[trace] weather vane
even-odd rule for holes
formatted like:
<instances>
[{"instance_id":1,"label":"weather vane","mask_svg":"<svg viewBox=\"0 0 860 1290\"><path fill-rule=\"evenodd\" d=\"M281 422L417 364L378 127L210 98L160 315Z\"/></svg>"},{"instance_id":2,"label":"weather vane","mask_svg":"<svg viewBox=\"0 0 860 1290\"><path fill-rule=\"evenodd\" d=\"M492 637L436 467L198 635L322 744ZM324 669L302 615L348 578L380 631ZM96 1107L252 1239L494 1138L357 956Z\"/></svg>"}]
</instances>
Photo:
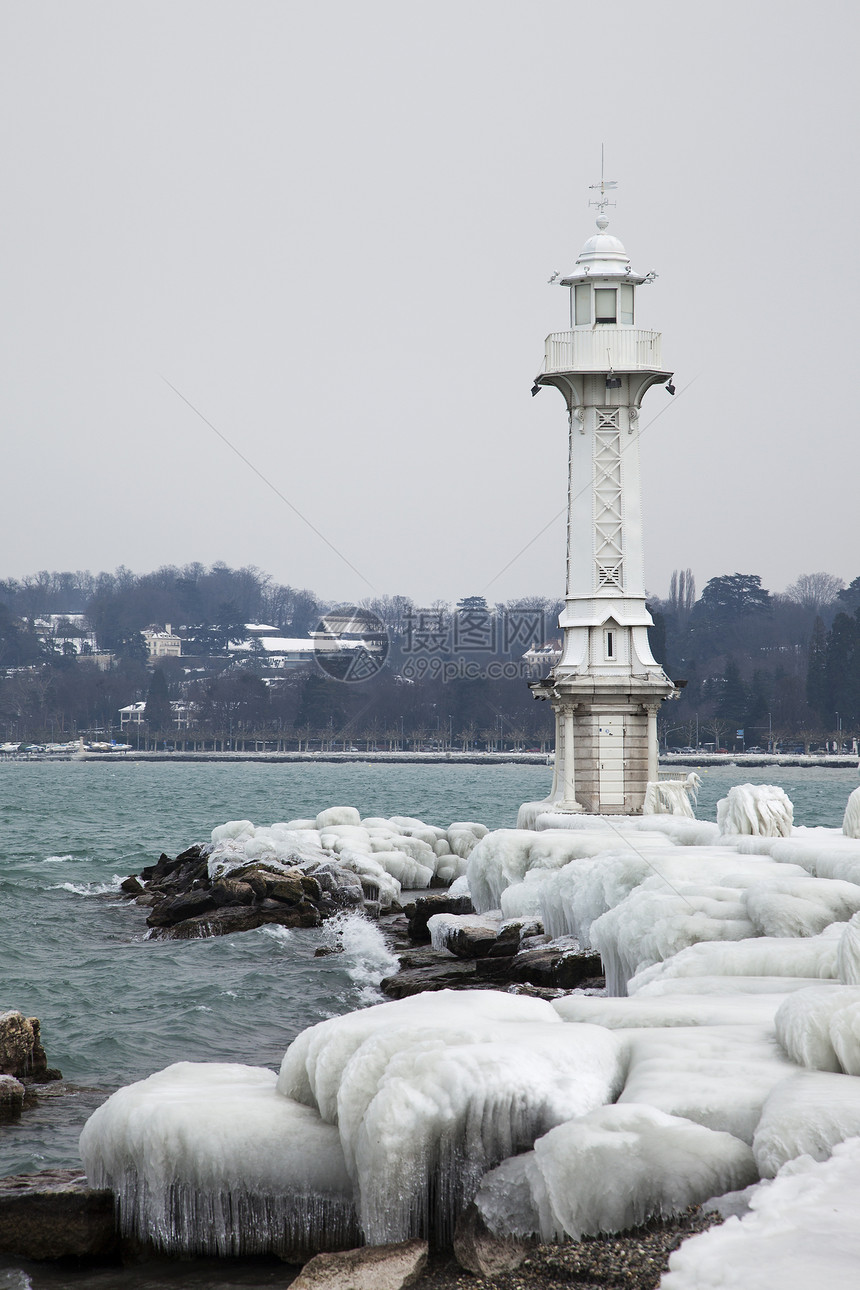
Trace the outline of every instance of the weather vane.
<instances>
[{"instance_id":1,"label":"weather vane","mask_svg":"<svg viewBox=\"0 0 860 1290\"><path fill-rule=\"evenodd\" d=\"M604 180L604 145L601 143L601 178L599 184L590 185L590 190L595 191L599 190L600 195L598 199L589 201L589 206L598 207L599 215L605 217L605 207L610 206L615 206L616 202L608 200L607 193L617 188L617 181Z\"/></svg>"}]
</instances>

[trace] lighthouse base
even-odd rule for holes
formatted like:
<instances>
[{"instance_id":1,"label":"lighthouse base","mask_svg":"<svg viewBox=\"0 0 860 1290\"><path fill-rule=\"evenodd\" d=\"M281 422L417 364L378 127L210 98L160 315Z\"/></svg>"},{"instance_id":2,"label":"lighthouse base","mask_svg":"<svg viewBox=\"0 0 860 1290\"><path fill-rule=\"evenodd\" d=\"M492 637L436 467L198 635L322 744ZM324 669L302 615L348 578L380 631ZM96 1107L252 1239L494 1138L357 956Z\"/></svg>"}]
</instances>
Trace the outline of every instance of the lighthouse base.
<instances>
[{"instance_id":1,"label":"lighthouse base","mask_svg":"<svg viewBox=\"0 0 860 1290\"><path fill-rule=\"evenodd\" d=\"M641 815L649 781L658 781L658 750L656 716L660 703L676 691L660 669L646 678L619 678L606 681L599 677L551 678L531 686L535 697L550 700L556 716L556 749L554 781L545 805L549 811L606 815Z\"/></svg>"}]
</instances>

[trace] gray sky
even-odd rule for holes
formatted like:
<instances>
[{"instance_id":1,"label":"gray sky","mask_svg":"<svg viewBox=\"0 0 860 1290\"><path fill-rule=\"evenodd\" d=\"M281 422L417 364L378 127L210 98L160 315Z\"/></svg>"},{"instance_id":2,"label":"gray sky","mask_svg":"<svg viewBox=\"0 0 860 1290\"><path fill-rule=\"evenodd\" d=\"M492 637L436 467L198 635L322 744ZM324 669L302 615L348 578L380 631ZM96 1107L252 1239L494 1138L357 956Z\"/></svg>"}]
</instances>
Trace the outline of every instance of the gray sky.
<instances>
[{"instance_id":1,"label":"gray sky","mask_svg":"<svg viewBox=\"0 0 860 1290\"><path fill-rule=\"evenodd\" d=\"M566 327L566 291L546 284L553 270L569 271L594 222L586 203L605 141L607 177L620 182L611 224L639 270L661 275L640 293L639 324L659 329L679 396L652 389L644 401L642 451L647 586L664 596L673 567L691 565L698 582L734 570L760 573L771 590L820 568L850 579L860 573L856 538L859 461L855 376L858 323L857 0L726 0L714 6L680 0L384 2L7 1L0 3L0 229L0 404L3 462L1 578L44 569L149 568L192 561L252 564L333 600L402 592L422 602L484 592L490 599L563 592L564 528L560 519L499 577L499 572L566 503L566 413L555 390L529 397L546 333ZM163 382L173 383L363 574L365 582L286 507Z\"/></svg>"}]
</instances>

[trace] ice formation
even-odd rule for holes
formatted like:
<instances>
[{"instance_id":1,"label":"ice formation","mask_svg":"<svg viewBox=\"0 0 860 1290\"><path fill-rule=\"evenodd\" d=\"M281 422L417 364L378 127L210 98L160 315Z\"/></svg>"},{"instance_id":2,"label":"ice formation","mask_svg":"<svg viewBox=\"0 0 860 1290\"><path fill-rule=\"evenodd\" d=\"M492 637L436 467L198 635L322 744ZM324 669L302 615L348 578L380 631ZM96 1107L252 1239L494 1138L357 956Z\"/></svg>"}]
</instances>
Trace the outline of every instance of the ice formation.
<instances>
[{"instance_id":1,"label":"ice formation","mask_svg":"<svg viewBox=\"0 0 860 1290\"><path fill-rule=\"evenodd\" d=\"M694 807L701 782L700 776L694 772L690 772L685 779L654 781L648 781L643 808L643 815L665 814L694 818Z\"/></svg>"},{"instance_id":2,"label":"ice formation","mask_svg":"<svg viewBox=\"0 0 860 1290\"><path fill-rule=\"evenodd\" d=\"M751 1212L741 1219L735 1217L684 1242L670 1257L670 1268L661 1281L661 1290L728 1290L731 1286L750 1290L806 1290L814 1284L845 1288L855 1285L860 1264L860 1234L855 1217L860 1209L860 1139L854 1138L835 1147L831 1158L821 1163L805 1155L785 1165L773 1182L761 1184L751 1193Z\"/></svg>"},{"instance_id":3,"label":"ice formation","mask_svg":"<svg viewBox=\"0 0 860 1290\"><path fill-rule=\"evenodd\" d=\"M793 806L785 791L778 786L745 784L731 788L727 797L717 803L717 821L721 834L747 834L780 837L790 835L793 821Z\"/></svg>"},{"instance_id":4,"label":"ice formation","mask_svg":"<svg viewBox=\"0 0 860 1290\"><path fill-rule=\"evenodd\" d=\"M240 1065L179 1063L117 1092L90 1117L81 1135L80 1150L91 1185L114 1191L124 1233L144 1235L169 1254L192 1250L215 1255L260 1253L275 1247L283 1251L307 1249L309 1245L337 1248L358 1234L351 1186L337 1132L312 1109L278 1095L273 1071Z\"/></svg>"},{"instance_id":5,"label":"ice formation","mask_svg":"<svg viewBox=\"0 0 860 1290\"><path fill-rule=\"evenodd\" d=\"M278 1087L283 1095L315 1108L324 1122L338 1125L348 1170L356 1188L356 1203L365 1236L372 1243L401 1240L427 1230L450 1236L457 1214L472 1196L483 1173L498 1162L531 1146L536 1138L558 1123L614 1100L623 1084L623 1049L616 1036L600 1026L564 1026L552 1006L539 1000L493 992L443 992L414 997L323 1022L299 1035L284 1057Z\"/></svg>"},{"instance_id":6,"label":"ice formation","mask_svg":"<svg viewBox=\"0 0 860 1290\"><path fill-rule=\"evenodd\" d=\"M853 838L860 838L860 786L850 794L844 813L842 831L845 836Z\"/></svg>"},{"instance_id":7,"label":"ice formation","mask_svg":"<svg viewBox=\"0 0 860 1290\"><path fill-rule=\"evenodd\" d=\"M537 1234L545 1241L622 1231L654 1218L674 1215L717 1194L745 1187L759 1177L750 1147L728 1133L714 1131L646 1105L625 1104L604 1107L559 1126L537 1140L533 1152L508 1161L485 1177L475 1199L487 1225L499 1235L523 1237Z\"/></svg>"},{"instance_id":8,"label":"ice formation","mask_svg":"<svg viewBox=\"0 0 860 1290\"><path fill-rule=\"evenodd\" d=\"M354 807L330 807L311 819L299 819L258 827L248 820L230 821L213 829L207 857L210 879L222 878L254 862L275 870L299 869L316 877L321 864L331 873L351 873L358 877L365 895L386 908L399 901L402 889L424 889L436 881L446 886L465 873L467 857L487 829L478 823L456 822L445 829L408 817L362 817Z\"/></svg>"},{"instance_id":9,"label":"ice formation","mask_svg":"<svg viewBox=\"0 0 860 1290\"><path fill-rule=\"evenodd\" d=\"M430 919L433 943L538 917L550 937L574 937L602 952L610 994L572 994L552 1002L491 991L427 994L330 1019L302 1033L287 1051L279 1075L246 1067L177 1066L115 1095L90 1119L81 1141L90 1179L117 1191L124 1229L153 1237L167 1249L217 1252L397 1240L426 1231L446 1240L458 1214L476 1193L487 1223L499 1233L578 1234L617 1229L765 1179L747 1190L751 1212L688 1242L674 1256L663 1289L807 1284L814 1249L816 1277L856 1247L847 1229L860 1198L860 842L847 830L791 827L791 804L772 789L741 786L721 804L721 827L668 813L628 819L566 816L537 803L527 816L534 828L491 832L468 822L442 829L405 816L362 818L350 807L264 829L242 820L214 830L209 864L222 873L252 862L314 870L396 899L401 887L455 878L455 891L471 891L477 915ZM827 1231L829 1241L816 1246L813 1227ZM795 1246L790 1223L801 1226L804 1239Z\"/></svg>"}]
</instances>

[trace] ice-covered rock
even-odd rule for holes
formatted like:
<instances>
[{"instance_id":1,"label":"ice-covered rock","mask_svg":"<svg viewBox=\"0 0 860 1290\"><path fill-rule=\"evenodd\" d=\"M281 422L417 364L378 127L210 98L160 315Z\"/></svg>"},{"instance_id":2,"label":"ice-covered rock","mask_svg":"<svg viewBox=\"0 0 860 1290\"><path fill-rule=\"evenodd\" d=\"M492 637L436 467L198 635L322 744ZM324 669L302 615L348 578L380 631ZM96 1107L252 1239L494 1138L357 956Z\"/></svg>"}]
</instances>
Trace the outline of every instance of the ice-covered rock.
<instances>
[{"instance_id":1,"label":"ice-covered rock","mask_svg":"<svg viewBox=\"0 0 860 1290\"><path fill-rule=\"evenodd\" d=\"M803 977L825 979L837 979L837 955L843 928L838 925L815 937L805 938L756 937L732 942L711 940L687 946L670 958L641 970L628 983L628 993L632 995L653 982L670 978L707 976L722 977Z\"/></svg>"},{"instance_id":2,"label":"ice-covered rock","mask_svg":"<svg viewBox=\"0 0 860 1290\"><path fill-rule=\"evenodd\" d=\"M758 1177L750 1146L734 1137L646 1105L623 1104L606 1106L559 1126L536 1141L533 1153L507 1162L484 1178L475 1202L489 1228L502 1236L539 1235L545 1241L623 1231L654 1218L675 1215L715 1194L746 1186Z\"/></svg>"},{"instance_id":3,"label":"ice-covered rock","mask_svg":"<svg viewBox=\"0 0 860 1290\"><path fill-rule=\"evenodd\" d=\"M695 772L690 772L686 777L673 780L649 781L647 785L643 807L643 815L649 816L663 814L693 818L698 790L701 784L701 777Z\"/></svg>"},{"instance_id":4,"label":"ice-covered rock","mask_svg":"<svg viewBox=\"0 0 860 1290\"><path fill-rule=\"evenodd\" d=\"M855 1138L836 1146L830 1159L821 1163L805 1155L785 1165L774 1181L761 1184L750 1195L751 1212L742 1219L730 1217L726 1222L688 1239L671 1255L669 1271L661 1280L661 1290L714 1290L738 1286L746 1290L809 1290L811 1284L845 1288L855 1285L860 1258L860 1230L855 1219L860 1207L860 1139Z\"/></svg>"},{"instance_id":5,"label":"ice-covered rock","mask_svg":"<svg viewBox=\"0 0 860 1290\"><path fill-rule=\"evenodd\" d=\"M775 1086L796 1068L780 1050L769 1027L721 1025L635 1031L616 1031L628 1044L629 1070L619 1102L643 1103L714 1129L727 1132L751 1145L764 1102Z\"/></svg>"},{"instance_id":6,"label":"ice-covered rock","mask_svg":"<svg viewBox=\"0 0 860 1290\"><path fill-rule=\"evenodd\" d=\"M614 1029L659 1028L750 1024L765 1028L770 1025L785 996L781 993L763 993L758 991L747 993L683 993L685 982L678 981L679 992L655 996L643 991L629 998L608 997L573 993L552 1001L552 1005L565 1022L588 1022Z\"/></svg>"},{"instance_id":7,"label":"ice-covered rock","mask_svg":"<svg viewBox=\"0 0 860 1290\"><path fill-rule=\"evenodd\" d=\"M821 985L800 990L788 996L778 1009L774 1020L776 1036L791 1059L799 1065L815 1071L840 1072L842 1068L831 1038L831 1021L834 1013L842 1009L849 1000L860 1000L860 989L835 984Z\"/></svg>"},{"instance_id":8,"label":"ice-covered rock","mask_svg":"<svg viewBox=\"0 0 860 1290\"><path fill-rule=\"evenodd\" d=\"M117 1092L92 1114L81 1135L80 1148L90 1185L114 1191L123 1233L142 1236L169 1253L194 1252L218 1255L333 1248L356 1243L357 1231L352 1187L337 1129L322 1120L314 1109L278 1094L274 1072L240 1065L179 1063Z\"/></svg>"},{"instance_id":9,"label":"ice-covered rock","mask_svg":"<svg viewBox=\"0 0 860 1290\"><path fill-rule=\"evenodd\" d=\"M837 1144L860 1135L860 1081L847 1075L820 1071L801 1071L789 1076L776 1086L765 1102L753 1141L753 1151L762 1178L773 1178L786 1162L805 1155L820 1161L829 1158Z\"/></svg>"},{"instance_id":10,"label":"ice-covered rock","mask_svg":"<svg viewBox=\"0 0 860 1290\"><path fill-rule=\"evenodd\" d=\"M743 899L748 915L756 930L766 937L794 936L803 937L815 936L834 923L849 920L860 908L860 886L850 882L818 877L782 877L769 874L766 880L754 883L746 888Z\"/></svg>"},{"instance_id":11,"label":"ice-covered rock","mask_svg":"<svg viewBox=\"0 0 860 1290\"><path fill-rule=\"evenodd\" d=\"M365 1235L373 1243L403 1239L427 1229L450 1239L456 1217L472 1197L482 1174L501 1160L526 1149L553 1125L615 1099L623 1078L622 1046L614 1034L598 1026L564 1026L551 1006L538 1000L492 992L444 992L397 1001L321 1023L300 1035L285 1054L278 1085L283 1094L316 1108L324 1121L337 1124Z\"/></svg>"},{"instance_id":12,"label":"ice-covered rock","mask_svg":"<svg viewBox=\"0 0 860 1290\"><path fill-rule=\"evenodd\" d=\"M793 819L793 805L784 790L778 786L745 784L731 788L726 798L720 800L717 805L717 821L721 835L737 835L750 834L771 837L787 837L791 834Z\"/></svg>"},{"instance_id":13,"label":"ice-covered rock","mask_svg":"<svg viewBox=\"0 0 860 1290\"><path fill-rule=\"evenodd\" d=\"M852 985L860 985L860 915L854 915L849 921L840 937L836 957L837 974L842 983Z\"/></svg>"},{"instance_id":14,"label":"ice-covered rock","mask_svg":"<svg viewBox=\"0 0 860 1290\"><path fill-rule=\"evenodd\" d=\"M852 791L847 802L843 820L842 830L845 836L853 838L860 838L860 786Z\"/></svg>"},{"instance_id":15,"label":"ice-covered rock","mask_svg":"<svg viewBox=\"0 0 860 1290\"><path fill-rule=\"evenodd\" d=\"M755 933L738 890L717 884L704 886L687 883L667 892L664 878L655 876L646 880L620 904L603 915L590 926L590 941L603 960L608 992L620 995L626 994L629 980L647 966L671 959L681 951L700 942L741 941Z\"/></svg>"}]
</instances>

